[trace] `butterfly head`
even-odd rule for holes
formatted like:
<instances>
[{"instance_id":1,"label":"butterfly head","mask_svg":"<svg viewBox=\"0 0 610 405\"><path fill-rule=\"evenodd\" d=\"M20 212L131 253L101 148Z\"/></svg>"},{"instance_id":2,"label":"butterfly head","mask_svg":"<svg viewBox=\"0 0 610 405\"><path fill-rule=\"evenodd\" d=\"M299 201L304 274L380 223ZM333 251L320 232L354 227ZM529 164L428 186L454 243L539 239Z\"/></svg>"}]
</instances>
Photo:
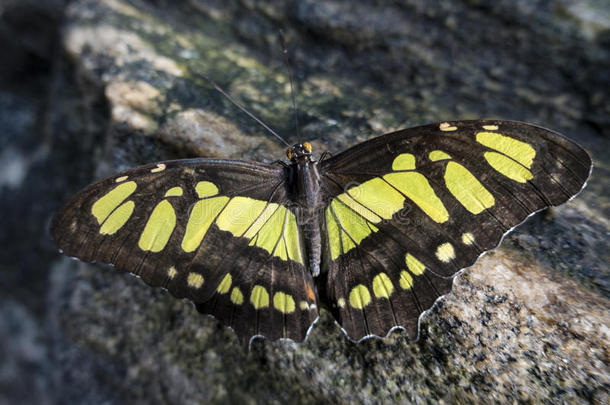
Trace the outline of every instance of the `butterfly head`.
<instances>
[{"instance_id":1,"label":"butterfly head","mask_svg":"<svg viewBox=\"0 0 610 405\"><path fill-rule=\"evenodd\" d=\"M310 158L312 151L312 145L308 142L299 143L294 145L286 150L286 155L291 161L296 162L305 158Z\"/></svg>"}]
</instances>

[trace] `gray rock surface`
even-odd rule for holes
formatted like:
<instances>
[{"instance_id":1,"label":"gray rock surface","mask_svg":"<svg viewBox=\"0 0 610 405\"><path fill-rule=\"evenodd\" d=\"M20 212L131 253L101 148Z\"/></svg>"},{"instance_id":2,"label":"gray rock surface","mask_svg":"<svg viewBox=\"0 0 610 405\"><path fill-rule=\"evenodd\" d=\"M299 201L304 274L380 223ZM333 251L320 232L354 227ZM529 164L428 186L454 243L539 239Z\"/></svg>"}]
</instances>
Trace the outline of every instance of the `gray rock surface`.
<instances>
[{"instance_id":1,"label":"gray rock surface","mask_svg":"<svg viewBox=\"0 0 610 405\"><path fill-rule=\"evenodd\" d=\"M610 8L602 1L387 1L204 1L154 2L118 0L32 1L7 3L0 11L5 61L0 67L0 163L0 208L3 213L0 294L0 403L279 403L364 402L466 403L471 402L610 403L610 269L610 203L608 196L610 149ZM201 315L188 303L111 269L71 261L56 253L45 229L54 209L92 179L135 165L168 158L210 156L272 161L283 157L283 149L257 125L213 90L198 73L209 75L247 107L292 141L296 139L291 111L290 87L277 37L279 27L286 32L297 82L301 132L319 150L336 151L383 132L428 122L483 117L529 121L561 131L590 150L596 167L587 189L573 201L530 219L491 253L456 278L453 290L423 318L419 342L409 342L399 330L385 339L353 344L343 335L329 314L324 311L304 345L257 340L249 353L239 346L235 335L212 318Z\"/></svg>"}]
</instances>

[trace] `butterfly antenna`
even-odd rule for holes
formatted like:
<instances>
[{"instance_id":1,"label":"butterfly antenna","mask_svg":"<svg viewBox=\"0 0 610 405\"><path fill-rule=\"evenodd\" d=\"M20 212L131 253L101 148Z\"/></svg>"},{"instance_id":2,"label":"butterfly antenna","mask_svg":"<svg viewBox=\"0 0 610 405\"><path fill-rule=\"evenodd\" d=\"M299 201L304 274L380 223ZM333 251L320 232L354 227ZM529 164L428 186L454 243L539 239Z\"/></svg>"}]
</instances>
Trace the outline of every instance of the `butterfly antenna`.
<instances>
[{"instance_id":1,"label":"butterfly antenna","mask_svg":"<svg viewBox=\"0 0 610 405\"><path fill-rule=\"evenodd\" d=\"M198 76L200 76L210 83L215 89L225 97L232 103L242 111L246 114L253 119L279 140L288 147L292 146L288 142L273 130L266 124L245 108L244 106L234 99L227 93L214 81L206 75L201 73L197 73Z\"/></svg>"},{"instance_id":2,"label":"butterfly antenna","mask_svg":"<svg viewBox=\"0 0 610 405\"><path fill-rule=\"evenodd\" d=\"M282 48L284 56L284 61L286 65L289 74L291 93L293 108L295 122L295 126L298 140L301 141L299 129L298 117L298 113L293 75L293 71L292 71L288 52L286 46L283 30L280 30L278 35Z\"/></svg>"}]
</instances>

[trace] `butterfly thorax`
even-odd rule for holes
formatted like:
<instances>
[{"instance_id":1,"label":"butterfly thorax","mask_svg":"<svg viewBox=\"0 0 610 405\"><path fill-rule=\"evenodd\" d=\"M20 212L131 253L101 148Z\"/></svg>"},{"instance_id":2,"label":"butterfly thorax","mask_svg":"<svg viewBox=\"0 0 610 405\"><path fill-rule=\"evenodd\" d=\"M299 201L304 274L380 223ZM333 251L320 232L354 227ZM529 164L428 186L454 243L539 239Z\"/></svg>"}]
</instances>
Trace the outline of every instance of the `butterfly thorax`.
<instances>
[{"instance_id":1,"label":"butterfly thorax","mask_svg":"<svg viewBox=\"0 0 610 405\"><path fill-rule=\"evenodd\" d=\"M320 177L317 168L318 161L314 160L311 154L312 149L309 142L296 144L291 148L287 150L287 155L291 160L291 164L289 168L292 186L291 194L293 198L295 215L303 233L303 239L305 243L306 255L308 259L309 268L313 276L317 277L320 272L321 250L320 208Z\"/></svg>"}]
</instances>

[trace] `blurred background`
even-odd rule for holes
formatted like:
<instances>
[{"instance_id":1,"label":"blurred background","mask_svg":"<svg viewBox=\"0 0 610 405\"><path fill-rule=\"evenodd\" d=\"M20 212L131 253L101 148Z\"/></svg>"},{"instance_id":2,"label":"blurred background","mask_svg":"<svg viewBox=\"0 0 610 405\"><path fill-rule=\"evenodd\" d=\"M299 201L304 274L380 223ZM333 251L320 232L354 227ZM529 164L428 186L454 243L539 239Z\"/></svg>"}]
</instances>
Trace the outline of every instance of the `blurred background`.
<instances>
[{"instance_id":1,"label":"blurred background","mask_svg":"<svg viewBox=\"0 0 610 405\"><path fill-rule=\"evenodd\" d=\"M0 189L0 403L24 404L293 402L297 403L346 402L516 402L609 403L610 238L610 4L603 0L466 0L444 1L402 0L323 1L187 0L1 0L0 5ZM283 147L209 86L200 74L209 75L249 109L292 142L295 138L288 75L278 37L279 30L284 30L295 77L302 135L319 151L337 151L385 132L415 125L457 119L494 118L526 121L557 130L581 144L593 157L595 168L587 188L579 197L561 207L534 216L504 241L501 247L455 280L454 290L423 319L420 341L412 343L399 331L382 341L350 342L325 311L304 345L258 341L249 353L239 346L233 333L214 320L197 314L192 306L111 269L78 263L59 255L47 231L52 214L78 190L95 179L132 166L163 159L199 156L240 158L269 162L283 158Z\"/></svg>"}]
</instances>

